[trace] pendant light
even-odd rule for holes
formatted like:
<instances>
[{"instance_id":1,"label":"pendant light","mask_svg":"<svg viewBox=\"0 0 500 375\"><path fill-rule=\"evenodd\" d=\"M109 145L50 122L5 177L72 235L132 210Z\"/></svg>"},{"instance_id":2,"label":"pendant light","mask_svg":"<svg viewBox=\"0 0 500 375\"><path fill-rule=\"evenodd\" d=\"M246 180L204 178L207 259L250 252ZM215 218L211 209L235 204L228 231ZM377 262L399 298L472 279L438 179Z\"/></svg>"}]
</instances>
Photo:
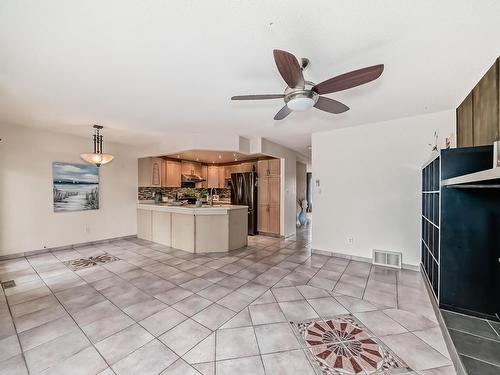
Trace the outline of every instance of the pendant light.
<instances>
[{"instance_id":1,"label":"pendant light","mask_svg":"<svg viewBox=\"0 0 500 375\"><path fill-rule=\"evenodd\" d=\"M93 125L95 132L93 136L93 153L86 153L79 155L83 160L91 164L93 164L99 167L104 164L111 162L113 160L114 156L110 154L106 154L102 152L103 138L100 134L100 130L103 129L103 126L97 125Z\"/></svg>"}]
</instances>

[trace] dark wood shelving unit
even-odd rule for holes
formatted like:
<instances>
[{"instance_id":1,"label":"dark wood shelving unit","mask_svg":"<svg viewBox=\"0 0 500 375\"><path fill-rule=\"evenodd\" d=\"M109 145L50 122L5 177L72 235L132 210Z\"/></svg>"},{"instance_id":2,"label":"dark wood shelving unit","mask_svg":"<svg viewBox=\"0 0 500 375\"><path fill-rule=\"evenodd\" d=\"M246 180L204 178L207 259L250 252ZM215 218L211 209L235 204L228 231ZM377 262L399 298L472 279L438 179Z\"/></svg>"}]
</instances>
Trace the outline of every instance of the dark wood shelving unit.
<instances>
[{"instance_id":1,"label":"dark wood shelving unit","mask_svg":"<svg viewBox=\"0 0 500 375\"><path fill-rule=\"evenodd\" d=\"M493 145L443 150L433 156L422 168L422 214L421 267L438 303L441 308L494 320L500 321L500 188L500 178L496 180L497 171L492 171L493 161ZM484 181L477 177L485 176Z\"/></svg>"},{"instance_id":2,"label":"dark wood shelving unit","mask_svg":"<svg viewBox=\"0 0 500 375\"><path fill-rule=\"evenodd\" d=\"M439 295L439 267L440 249L439 242L440 204L440 155L436 154L422 169L422 226L421 249L421 260L424 273L428 280L437 300Z\"/></svg>"}]
</instances>

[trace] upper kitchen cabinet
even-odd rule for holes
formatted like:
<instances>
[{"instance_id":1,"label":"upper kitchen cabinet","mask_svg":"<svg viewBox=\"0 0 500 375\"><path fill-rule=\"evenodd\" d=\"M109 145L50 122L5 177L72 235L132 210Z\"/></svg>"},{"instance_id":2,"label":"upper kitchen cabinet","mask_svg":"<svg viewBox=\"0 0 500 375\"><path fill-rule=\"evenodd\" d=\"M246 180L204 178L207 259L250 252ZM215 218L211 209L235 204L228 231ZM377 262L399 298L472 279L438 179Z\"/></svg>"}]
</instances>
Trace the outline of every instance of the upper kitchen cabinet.
<instances>
[{"instance_id":1,"label":"upper kitchen cabinet","mask_svg":"<svg viewBox=\"0 0 500 375\"><path fill-rule=\"evenodd\" d=\"M499 139L499 90L498 67L498 60L488 71L473 90L473 113L474 135L474 146L486 145L490 145L495 141Z\"/></svg>"},{"instance_id":2,"label":"upper kitchen cabinet","mask_svg":"<svg viewBox=\"0 0 500 375\"><path fill-rule=\"evenodd\" d=\"M164 166L163 173L162 178L163 176L162 185L164 187L181 187L181 163L177 161L170 160L166 160L163 165Z\"/></svg>"},{"instance_id":3,"label":"upper kitchen cabinet","mask_svg":"<svg viewBox=\"0 0 500 375\"><path fill-rule=\"evenodd\" d=\"M201 175L202 171L202 167L201 163L189 161L182 161L182 174L189 175Z\"/></svg>"},{"instance_id":4,"label":"upper kitchen cabinet","mask_svg":"<svg viewBox=\"0 0 500 375\"><path fill-rule=\"evenodd\" d=\"M138 158L138 187L181 187L181 162L172 161L154 157Z\"/></svg>"},{"instance_id":5,"label":"upper kitchen cabinet","mask_svg":"<svg viewBox=\"0 0 500 375\"><path fill-rule=\"evenodd\" d=\"M496 61L457 109L456 113L457 117L457 145L460 147L490 145L494 142L500 139L500 74L499 70L500 58Z\"/></svg>"},{"instance_id":6,"label":"upper kitchen cabinet","mask_svg":"<svg viewBox=\"0 0 500 375\"><path fill-rule=\"evenodd\" d=\"M224 166L212 165L208 165L207 170L207 188L225 188L225 168Z\"/></svg>"},{"instance_id":7,"label":"upper kitchen cabinet","mask_svg":"<svg viewBox=\"0 0 500 375\"><path fill-rule=\"evenodd\" d=\"M470 147L474 146L474 139L473 116L473 112L472 91L457 109L456 116L457 114L457 147Z\"/></svg>"},{"instance_id":8,"label":"upper kitchen cabinet","mask_svg":"<svg viewBox=\"0 0 500 375\"><path fill-rule=\"evenodd\" d=\"M201 176L204 181L200 182L200 187L203 188L207 188L208 186L207 180L208 176L208 166L206 165L202 165L201 168Z\"/></svg>"},{"instance_id":9,"label":"upper kitchen cabinet","mask_svg":"<svg viewBox=\"0 0 500 375\"><path fill-rule=\"evenodd\" d=\"M218 188L224 188L225 186L225 177L226 179L225 172L225 166L218 166Z\"/></svg>"},{"instance_id":10,"label":"upper kitchen cabinet","mask_svg":"<svg viewBox=\"0 0 500 375\"><path fill-rule=\"evenodd\" d=\"M164 160L160 158L147 157L138 159L138 187L162 187L162 172Z\"/></svg>"},{"instance_id":11,"label":"upper kitchen cabinet","mask_svg":"<svg viewBox=\"0 0 500 375\"><path fill-rule=\"evenodd\" d=\"M279 177L280 175L280 159L268 159L266 160L259 160L257 164L257 170L259 177L266 177L264 176L273 177Z\"/></svg>"},{"instance_id":12,"label":"upper kitchen cabinet","mask_svg":"<svg viewBox=\"0 0 500 375\"><path fill-rule=\"evenodd\" d=\"M207 168L207 188L218 188L219 186L219 174L218 167L215 165L209 165Z\"/></svg>"}]
</instances>

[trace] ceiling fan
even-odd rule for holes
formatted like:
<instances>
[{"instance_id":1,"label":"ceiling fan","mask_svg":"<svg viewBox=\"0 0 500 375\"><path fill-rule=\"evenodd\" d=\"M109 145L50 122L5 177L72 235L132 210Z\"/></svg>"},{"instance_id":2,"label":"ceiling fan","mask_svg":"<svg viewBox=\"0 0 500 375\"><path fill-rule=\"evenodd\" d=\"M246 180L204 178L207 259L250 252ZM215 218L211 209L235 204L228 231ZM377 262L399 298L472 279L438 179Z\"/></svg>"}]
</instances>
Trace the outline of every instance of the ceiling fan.
<instances>
[{"instance_id":1,"label":"ceiling fan","mask_svg":"<svg viewBox=\"0 0 500 375\"><path fill-rule=\"evenodd\" d=\"M344 90L364 84L377 79L382 73L384 69L383 64L373 66L349 72L329 79L318 84L304 80L303 71L309 64L309 60L305 58L301 59L301 65L293 54L282 50L275 49L273 52L275 61L278 69L287 86L283 94L255 95L249 95L233 96L231 100L285 99L285 106L274 116L274 120L281 120L288 116L292 111L303 111L313 107L331 113L338 114L348 111L349 107L335 100L320 95L327 94Z\"/></svg>"}]
</instances>

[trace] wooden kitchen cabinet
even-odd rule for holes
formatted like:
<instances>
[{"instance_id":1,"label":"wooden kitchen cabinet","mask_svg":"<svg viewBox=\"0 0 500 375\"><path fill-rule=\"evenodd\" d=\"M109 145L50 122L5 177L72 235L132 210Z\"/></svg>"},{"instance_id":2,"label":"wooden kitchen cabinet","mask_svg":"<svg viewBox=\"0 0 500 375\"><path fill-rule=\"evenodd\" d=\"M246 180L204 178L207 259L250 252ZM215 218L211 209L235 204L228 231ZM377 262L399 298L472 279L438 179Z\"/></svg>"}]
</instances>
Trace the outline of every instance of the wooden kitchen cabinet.
<instances>
[{"instance_id":1,"label":"wooden kitchen cabinet","mask_svg":"<svg viewBox=\"0 0 500 375\"><path fill-rule=\"evenodd\" d=\"M200 185L201 188L207 188L208 186L207 182L208 172L208 166L206 165L202 165L201 168L201 176L204 181L201 182Z\"/></svg>"},{"instance_id":2,"label":"wooden kitchen cabinet","mask_svg":"<svg viewBox=\"0 0 500 375\"><path fill-rule=\"evenodd\" d=\"M272 159L268 160L269 175L272 176L280 176L280 159Z\"/></svg>"},{"instance_id":3,"label":"wooden kitchen cabinet","mask_svg":"<svg viewBox=\"0 0 500 375\"><path fill-rule=\"evenodd\" d=\"M262 204L264 205L259 204L258 207L258 221L257 230L260 232L268 232L269 228L269 206L266 204Z\"/></svg>"},{"instance_id":4,"label":"wooden kitchen cabinet","mask_svg":"<svg viewBox=\"0 0 500 375\"><path fill-rule=\"evenodd\" d=\"M269 205L269 209L268 214L269 214L268 225L268 233L277 234L281 233L280 232L280 206L278 205Z\"/></svg>"},{"instance_id":5,"label":"wooden kitchen cabinet","mask_svg":"<svg viewBox=\"0 0 500 375\"><path fill-rule=\"evenodd\" d=\"M194 174L198 176L201 176L202 172L202 164L198 162L194 162L193 165Z\"/></svg>"},{"instance_id":6,"label":"wooden kitchen cabinet","mask_svg":"<svg viewBox=\"0 0 500 375\"><path fill-rule=\"evenodd\" d=\"M207 169L207 188L218 188L219 186L219 171L217 166L215 165L209 165Z\"/></svg>"},{"instance_id":7,"label":"wooden kitchen cabinet","mask_svg":"<svg viewBox=\"0 0 500 375\"><path fill-rule=\"evenodd\" d=\"M279 177L280 175L280 159L269 159L265 160L259 160L257 164L257 170L259 177L264 176L270 176Z\"/></svg>"},{"instance_id":8,"label":"wooden kitchen cabinet","mask_svg":"<svg viewBox=\"0 0 500 375\"><path fill-rule=\"evenodd\" d=\"M239 165L239 172L242 173L252 172L253 171L253 167L254 163L243 163Z\"/></svg>"},{"instance_id":9,"label":"wooden kitchen cabinet","mask_svg":"<svg viewBox=\"0 0 500 375\"><path fill-rule=\"evenodd\" d=\"M239 165L227 165L224 167L225 173L225 178L230 179L232 173L236 173L237 167Z\"/></svg>"},{"instance_id":10,"label":"wooden kitchen cabinet","mask_svg":"<svg viewBox=\"0 0 500 375\"><path fill-rule=\"evenodd\" d=\"M259 160L257 163L257 169L258 177L261 178L265 177L269 175L269 168L268 160Z\"/></svg>"},{"instance_id":11,"label":"wooden kitchen cabinet","mask_svg":"<svg viewBox=\"0 0 500 375\"><path fill-rule=\"evenodd\" d=\"M270 159L268 160L259 160L257 164L258 178L258 228L259 232L276 235L280 235L280 192L281 188L280 167L280 159Z\"/></svg>"},{"instance_id":12,"label":"wooden kitchen cabinet","mask_svg":"<svg viewBox=\"0 0 500 375\"><path fill-rule=\"evenodd\" d=\"M138 187L162 187L162 172L164 159L160 158L146 157L148 158L138 158Z\"/></svg>"},{"instance_id":13,"label":"wooden kitchen cabinet","mask_svg":"<svg viewBox=\"0 0 500 375\"><path fill-rule=\"evenodd\" d=\"M164 163L162 186L165 187L181 187L181 163L176 161L170 160L165 160Z\"/></svg>"},{"instance_id":14,"label":"wooden kitchen cabinet","mask_svg":"<svg viewBox=\"0 0 500 375\"><path fill-rule=\"evenodd\" d=\"M474 135L474 146L487 145L491 145L494 141L498 140L499 126L499 100L498 64L495 63L482 78L473 90L472 94L473 100L473 113Z\"/></svg>"},{"instance_id":15,"label":"wooden kitchen cabinet","mask_svg":"<svg viewBox=\"0 0 500 375\"><path fill-rule=\"evenodd\" d=\"M279 205L280 203L280 177L269 177L268 179L267 177L268 203L270 205Z\"/></svg>"},{"instance_id":16,"label":"wooden kitchen cabinet","mask_svg":"<svg viewBox=\"0 0 500 375\"><path fill-rule=\"evenodd\" d=\"M261 205L267 205L269 202L269 183L268 178L263 178L259 177L258 182L258 204Z\"/></svg>"},{"instance_id":17,"label":"wooden kitchen cabinet","mask_svg":"<svg viewBox=\"0 0 500 375\"><path fill-rule=\"evenodd\" d=\"M184 161L184 159L181 163L181 168L182 174L187 175L193 175L194 173L194 163L190 161Z\"/></svg>"},{"instance_id":18,"label":"wooden kitchen cabinet","mask_svg":"<svg viewBox=\"0 0 500 375\"><path fill-rule=\"evenodd\" d=\"M218 166L218 188L225 188L225 168L227 167L222 166Z\"/></svg>"},{"instance_id":19,"label":"wooden kitchen cabinet","mask_svg":"<svg viewBox=\"0 0 500 375\"><path fill-rule=\"evenodd\" d=\"M472 91L457 109L456 116L457 114L457 147L470 147L474 145L474 139L473 116L473 108Z\"/></svg>"},{"instance_id":20,"label":"wooden kitchen cabinet","mask_svg":"<svg viewBox=\"0 0 500 375\"><path fill-rule=\"evenodd\" d=\"M482 78L456 110L457 132L457 146L461 147L489 145L500 139L500 59L498 59Z\"/></svg>"},{"instance_id":21,"label":"wooden kitchen cabinet","mask_svg":"<svg viewBox=\"0 0 500 375\"><path fill-rule=\"evenodd\" d=\"M138 209L137 212L137 238L143 239L151 241L152 239L152 211L148 210Z\"/></svg>"}]
</instances>

